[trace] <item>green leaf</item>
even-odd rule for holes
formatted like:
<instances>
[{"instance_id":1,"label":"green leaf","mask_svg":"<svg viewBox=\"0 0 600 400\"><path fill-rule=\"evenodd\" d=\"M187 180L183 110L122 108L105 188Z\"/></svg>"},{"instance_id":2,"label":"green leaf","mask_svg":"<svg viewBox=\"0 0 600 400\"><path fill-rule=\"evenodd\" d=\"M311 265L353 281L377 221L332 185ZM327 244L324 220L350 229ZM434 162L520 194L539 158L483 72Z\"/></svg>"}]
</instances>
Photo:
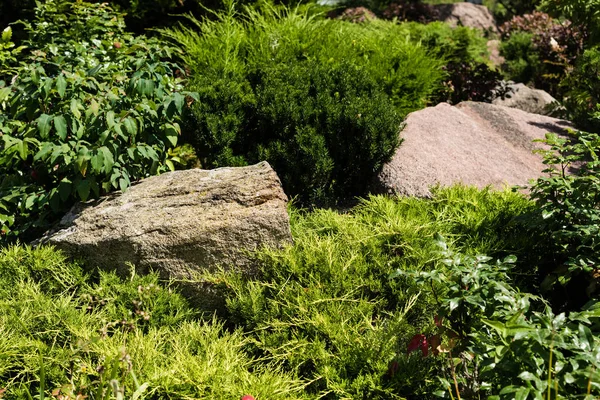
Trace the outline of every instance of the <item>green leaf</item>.
<instances>
[{"instance_id":1,"label":"green leaf","mask_svg":"<svg viewBox=\"0 0 600 400\"><path fill-rule=\"evenodd\" d=\"M66 178L65 178L59 183L58 187L58 191L60 198L63 202L66 202L71 194L72 188L72 182Z\"/></svg>"},{"instance_id":2,"label":"green leaf","mask_svg":"<svg viewBox=\"0 0 600 400\"><path fill-rule=\"evenodd\" d=\"M137 126L135 120L131 118L126 118L123 122L123 124L125 127L128 133L134 136L137 134Z\"/></svg>"},{"instance_id":3,"label":"green leaf","mask_svg":"<svg viewBox=\"0 0 600 400\"><path fill-rule=\"evenodd\" d=\"M178 112L180 114L182 113L182 109L185 102L185 96L181 95L181 94L176 92L173 96L175 105Z\"/></svg>"},{"instance_id":4,"label":"green leaf","mask_svg":"<svg viewBox=\"0 0 600 400\"><path fill-rule=\"evenodd\" d=\"M104 169L104 155L103 153L99 151L91 157L90 162L93 170L95 174L100 174Z\"/></svg>"},{"instance_id":5,"label":"green leaf","mask_svg":"<svg viewBox=\"0 0 600 400\"><path fill-rule=\"evenodd\" d=\"M67 86L67 82L62 74L58 76L56 83L56 88L58 93L61 98L63 98L65 94Z\"/></svg>"},{"instance_id":6,"label":"green leaf","mask_svg":"<svg viewBox=\"0 0 600 400\"><path fill-rule=\"evenodd\" d=\"M73 114L77 119L81 119L81 113L79 110L81 104L77 99L73 98L71 101L70 105L70 109Z\"/></svg>"},{"instance_id":7,"label":"green leaf","mask_svg":"<svg viewBox=\"0 0 600 400\"><path fill-rule=\"evenodd\" d=\"M10 95L12 91L11 87L5 87L0 89L0 103L4 101Z\"/></svg>"},{"instance_id":8,"label":"green leaf","mask_svg":"<svg viewBox=\"0 0 600 400\"><path fill-rule=\"evenodd\" d=\"M165 163L169 169L171 171L175 171L175 167L172 161L170 160L166 160Z\"/></svg>"},{"instance_id":9,"label":"green leaf","mask_svg":"<svg viewBox=\"0 0 600 400\"><path fill-rule=\"evenodd\" d=\"M174 126L171 124L166 124L165 135L167 139L174 148L177 144L178 138L178 133Z\"/></svg>"},{"instance_id":10,"label":"green leaf","mask_svg":"<svg viewBox=\"0 0 600 400\"><path fill-rule=\"evenodd\" d=\"M61 140L66 140L67 134L67 124L66 120L63 115L59 115L54 117L54 123L57 133Z\"/></svg>"},{"instance_id":11,"label":"green leaf","mask_svg":"<svg viewBox=\"0 0 600 400\"><path fill-rule=\"evenodd\" d=\"M4 29L2 33L2 42L6 43L10 41L12 36L12 28L10 27L8 27Z\"/></svg>"},{"instance_id":12,"label":"green leaf","mask_svg":"<svg viewBox=\"0 0 600 400\"><path fill-rule=\"evenodd\" d=\"M87 179L82 179L77 185L77 192L79 196L80 199L85 202L88 199L90 191L90 181Z\"/></svg>"},{"instance_id":13,"label":"green leaf","mask_svg":"<svg viewBox=\"0 0 600 400\"><path fill-rule=\"evenodd\" d=\"M43 139L46 139L51 129L51 123L53 119L54 118L50 115L47 114L43 114L38 118L37 122L40 135Z\"/></svg>"},{"instance_id":14,"label":"green leaf","mask_svg":"<svg viewBox=\"0 0 600 400\"><path fill-rule=\"evenodd\" d=\"M25 208L28 210L32 209L37 197L37 195L33 194L35 195L29 195L31 196L27 197L25 204Z\"/></svg>"},{"instance_id":15,"label":"green leaf","mask_svg":"<svg viewBox=\"0 0 600 400\"><path fill-rule=\"evenodd\" d=\"M125 176L119 179L119 187L122 192L125 192L129 186L129 180L125 178Z\"/></svg>"},{"instance_id":16,"label":"green leaf","mask_svg":"<svg viewBox=\"0 0 600 400\"><path fill-rule=\"evenodd\" d=\"M450 299L449 303L449 307L450 311L451 312L459 306L459 300L455 298L454 299Z\"/></svg>"},{"instance_id":17,"label":"green leaf","mask_svg":"<svg viewBox=\"0 0 600 400\"><path fill-rule=\"evenodd\" d=\"M109 149L105 146L103 146L99 148L99 152L101 152L103 156L104 160L104 170L107 174L111 172L114 164L114 158L112 154Z\"/></svg>"},{"instance_id":18,"label":"green leaf","mask_svg":"<svg viewBox=\"0 0 600 400\"><path fill-rule=\"evenodd\" d=\"M42 146L40 150L38 151L34 157L34 161L39 161L39 160L44 158L54 150L54 144L52 143L47 142L42 145Z\"/></svg>"},{"instance_id":19,"label":"green leaf","mask_svg":"<svg viewBox=\"0 0 600 400\"><path fill-rule=\"evenodd\" d=\"M155 85L154 81L147 79L141 79L138 81L137 88L137 92L141 95L149 97L152 95L155 87Z\"/></svg>"},{"instance_id":20,"label":"green leaf","mask_svg":"<svg viewBox=\"0 0 600 400\"><path fill-rule=\"evenodd\" d=\"M114 111L110 110L106 115L106 119L108 127L111 128L113 127L115 123L114 118L115 118L115 114Z\"/></svg>"}]
</instances>

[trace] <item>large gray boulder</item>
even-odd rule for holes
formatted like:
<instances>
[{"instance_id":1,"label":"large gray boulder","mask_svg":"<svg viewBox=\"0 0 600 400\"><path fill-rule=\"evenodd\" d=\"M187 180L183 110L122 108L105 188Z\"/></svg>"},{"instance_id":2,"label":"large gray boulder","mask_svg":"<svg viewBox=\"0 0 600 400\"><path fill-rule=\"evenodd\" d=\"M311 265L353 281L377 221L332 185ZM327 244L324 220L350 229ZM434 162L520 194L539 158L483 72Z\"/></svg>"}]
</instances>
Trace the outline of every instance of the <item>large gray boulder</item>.
<instances>
[{"instance_id":1,"label":"large gray boulder","mask_svg":"<svg viewBox=\"0 0 600 400\"><path fill-rule=\"evenodd\" d=\"M96 201L76 205L62 220L57 229L43 238L42 242L51 244L73 256L85 260L87 265L127 273L131 262L141 274L151 270L159 272L162 277L183 280L193 279L198 271L211 271L219 266L252 269L252 262L248 252L263 246L279 246L292 241L286 205L287 199L276 174L266 161L252 166L209 170L194 169L167 173L145 179L129 188L125 193L118 193Z\"/></svg>"},{"instance_id":2,"label":"large gray boulder","mask_svg":"<svg viewBox=\"0 0 600 400\"><path fill-rule=\"evenodd\" d=\"M530 113L546 115L551 115L553 111L553 107L558 104L556 99L546 92L542 90L530 88L522 83L513 83L506 86L511 90L504 98L498 97L492 101L493 104L503 106L519 109Z\"/></svg>"},{"instance_id":3,"label":"large gray boulder","mask_svg":"<svg viewBox=\"0 0 600 400\"><path fill-rule=\"evenodd\" d=\"M490 185L499 189L514 185L527 185L529 180L539 177L546 167L542 162L542 157L532 151L545 146L532 140L544 138L547 132L564 133L566 128L572 128L570 122L511 108L484 103L464 102L454 106L444 103L412 113L407 117L405 128L400 135L404 140L389 163L384 166L375 183L377 190L401 195L430 197L430 187L435 185L448 186L457 183L482 187Z\"/></svg>"},{"instance_id":4,"label":"large gray boulder","mask_svg":"<svg viewBox=\"0 0 600 400\"><path fill-rule=\"evenodd\" d=\"M440 4L433 5L434 15L437 20L445 22L453 26L462 26L475 28L494 33L498 33L496 22L493 16L487 7L466 2L458 2L460 3Z\"/></svg>"}]
</instances>

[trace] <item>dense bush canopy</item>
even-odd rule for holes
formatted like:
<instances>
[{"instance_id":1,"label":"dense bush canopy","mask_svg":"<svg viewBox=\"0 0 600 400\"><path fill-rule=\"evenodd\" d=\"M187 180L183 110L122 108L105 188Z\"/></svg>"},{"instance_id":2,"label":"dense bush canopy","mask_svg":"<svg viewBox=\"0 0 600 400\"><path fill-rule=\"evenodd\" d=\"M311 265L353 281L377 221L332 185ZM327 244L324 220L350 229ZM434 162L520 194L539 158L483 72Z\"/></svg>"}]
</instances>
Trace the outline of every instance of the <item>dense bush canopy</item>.
<instances>
[{"instance_id":1,"label":"dense bush canopy","mask_svg":"<svg viewBox=\"0 0 600 400\"><path fill-rule=\"evenodd\" d=\"M451 60L481 60L485 50L484 39L467 28L453 30L439 22L426 27L416 24L396 24L382 20L360 25L342 21L321 19L304 11L268 7L260 12L250 9L238 16L232 7L228 13L217 14L217 20L190 20L190 25L162 32L184 49L183 61L190 69L190 89L199 92L200 101L193 106L186 133L196 149L203 166L241 165L267 159L280 175L286 192L305 204L331 204L342 198L364 193L372 177L392 155L397 145L400 122L407 113L424 107L437 94L444 91L442 83L446 75L441 67Z\"/></svg>"},{"instance_id":2,"label":"dense bush canopy","mask_svg":"<svg viewBox=\"0 0 600 400\"><path fill-rule=\"evenodd\" d=\"M46 1L36 11L36 19L26 27L29 35L19 63L14 57L4 57L0 70L0 228L2 237L26 237L43 229L76 201L98 196L115 189L125 190L132 181L175 168L167 150L176 147L181 131L178 122L187 101L179 77L183 71L172 62L173 50L155 40L135 37L125 32L122 19L109 6L59 0Z\"/></svg>"}]
</instances>

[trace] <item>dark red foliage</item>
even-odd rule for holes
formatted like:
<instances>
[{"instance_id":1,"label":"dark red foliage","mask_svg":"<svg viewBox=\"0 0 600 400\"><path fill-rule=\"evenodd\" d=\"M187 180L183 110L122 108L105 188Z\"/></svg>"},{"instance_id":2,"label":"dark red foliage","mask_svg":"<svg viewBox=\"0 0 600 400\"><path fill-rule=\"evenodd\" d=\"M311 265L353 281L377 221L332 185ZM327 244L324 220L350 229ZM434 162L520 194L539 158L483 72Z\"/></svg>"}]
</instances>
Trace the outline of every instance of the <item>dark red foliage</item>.
<instances>
[{"instance_id":1,"label":"dark red foliage","mask_svg":"<svg viewBox=\"0 0 600 400\"><path fill-rule=\"evenodd\" d=\"M416 334L409 342L407 349L407 354L420 349L424 358L428 355L428 341L426 336L422 334Z\"/></svg>"},{"instance_id":2,"label":"dark red foliage","mask_svg":"<svg viewBox=\"0 0 600 400\"><path fill-rule=\"evenodd\" d=\"M383 12L384 18L389 19L397 18L402 21L416 21L422 23L428 23L437 20L439 16L438 10L432 5L416 1L411 1L404 0L390 3L387 8Z\"/></svg>"}]
</instances>

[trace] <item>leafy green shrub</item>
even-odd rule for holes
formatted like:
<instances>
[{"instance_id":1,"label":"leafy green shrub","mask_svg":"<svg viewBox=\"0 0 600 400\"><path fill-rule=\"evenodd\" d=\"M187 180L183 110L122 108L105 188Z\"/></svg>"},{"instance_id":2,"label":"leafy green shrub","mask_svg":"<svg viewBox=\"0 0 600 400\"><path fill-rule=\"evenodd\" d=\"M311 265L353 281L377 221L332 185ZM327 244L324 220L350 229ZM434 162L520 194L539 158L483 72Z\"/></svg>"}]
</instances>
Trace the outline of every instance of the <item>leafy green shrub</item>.
<instances>
[{"instance_id":1,"label":"leafy green shrub","mask_svg":"<svg viewBox=\"0 0 600 400\"><path fill-rule=\"evenodd\" d=\"M30 36L26 42L31 54L22 61L8 86L0 88L0 229L3 237L32 237L77 200L86 200L115 189L126 190L130 182L175 168L167 150L176 146L181 132L178 123L187 101L177 74L182 73L177 65L170 62L173 50L156 41L130 35L123 31L123 21L106 4L94 5L89 3L52 0L41 4L36 10L36 22L26 25Z\"/></svg>"},{"instance_id":2,"label":"leafy green shrub","mask_svg":"<svg viewBox=\"0 0 600 400\"><path fill-rule=\"evenodd\" d=\"M516 257L510 256L493 264L488 264L492 257L484 256L467 256L450 251L442 237L438 235L438 244L441 248L442 262L434 270L422 272L395 271L391 277L410 276L425 290L430 291L437 299L436 327L433 335L417 334L408 344L409 351L421 348L423 356L428 356L430 349L434 359L447 359L446 373L439 378L445 390L435 393L444 398L456 398L520 399L559 398L595 398L600 391L599 355L600 343L597 327L600 310L598 303L590 303L583 312L555 315L541 298L515 289L508 276Z\"/></svg>"},{"instance_id":3,"label":"leafy green shrub","mask_svg":"<svg viewBox=\"0 0 600 400\"><path fill-rule=\"evenodd\" d=\"M24 46L15 47L15 45L12 41L12 27L7 27L2 31L2 35L0 37L0 88L6 86L6 78L14 76L17 70L16 66L18 65L18 57L24 49Z\"/></svg>"},{"instance_id":4,"label":"leafy green shrub","mask_svg":"<svg viewBox=\"0 0 600 400\"><path fill-rule=\"evenodd\" d=\"M589 296L596 297L598 292L597 280L600 263L598 252L600 248L599 232L600 210L600 164L598 158L600 139L599 135L578 132L569 140L560 138L555 135L548 135L545 141L552 148L545 153L545 163L549 166L547 170L549 176L538 179L532 190L531 197L537 204L539 211L534 214L528 222L537 237L540 244L538 252L552 258L542 272L544 280L542 289L551 290L549 298L554 301L556 307L576 309L589 300ZM565 285L565 296L561 296L562 292L557 290L556 283Z\"/></svg>"},{"instance_id":5,"label":"leafy green shrub","mask_svg":"<svg viewBox=\"0 0 600 400\"><path fill-rule=\"evenodd\" d=\"M568 117L582 129L594 132L600 133L600 47L595 47L586 50L580 58L578 59L574 69L562 83L565 93L565 106L568 111Z\"/></svg>"}]
</instances>

